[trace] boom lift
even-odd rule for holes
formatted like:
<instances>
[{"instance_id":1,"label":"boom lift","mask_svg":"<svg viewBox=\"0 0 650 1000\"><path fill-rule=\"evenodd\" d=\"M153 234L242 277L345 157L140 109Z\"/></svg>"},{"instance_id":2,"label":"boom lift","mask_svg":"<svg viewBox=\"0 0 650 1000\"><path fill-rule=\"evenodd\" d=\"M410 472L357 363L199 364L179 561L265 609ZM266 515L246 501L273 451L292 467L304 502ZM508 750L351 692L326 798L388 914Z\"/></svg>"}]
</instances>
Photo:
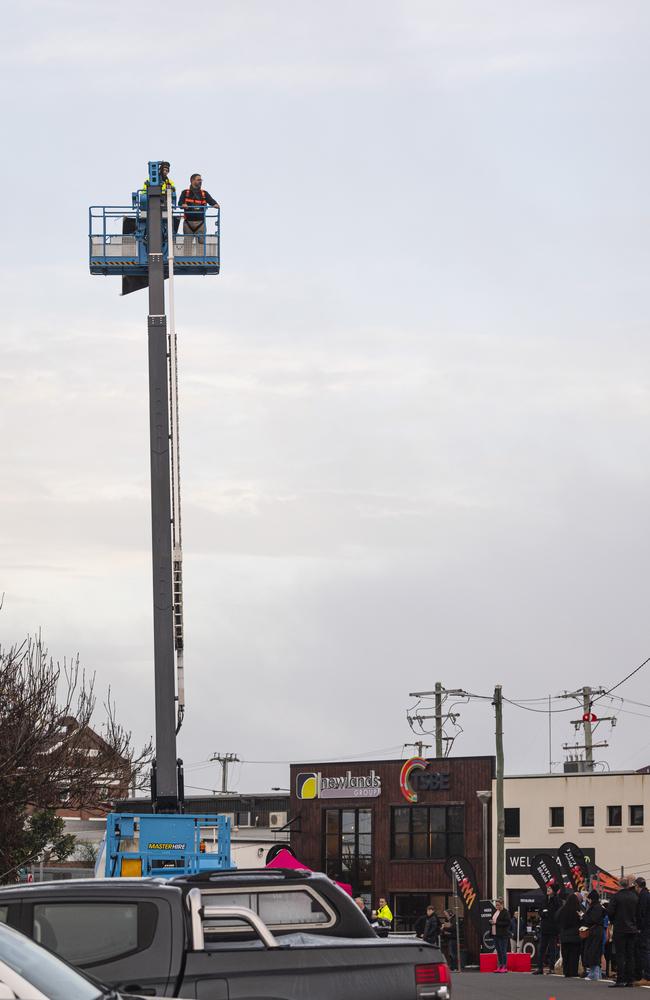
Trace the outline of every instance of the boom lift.
<instances>
[{"instance_id":1,"label":"boom lift","mask_svg":"<svg viewBox=\"0 0 650 1000\"><path fill-rule=\"evenodd\" d=\"M176 738L184 716L182 549L178 408L177 346L174 310L174 274L218 274L220 266L220 209L205 209L205 233L189 235L176 233L180 219L170 185L163 191L159 161L150 161L147 187L133 194L131 206L92 206L89 210L89 261L91 274L122 275L123 294L148 286L149 305L148 331L155 700L155 757L151 777L152 814L111 814L107 819L105 876L158 874L167 877L210 869L230 869L230 819L223 817L185 815L182 761L177 758ZM169 323L165 308L165 278L169 278Z\"/></svg>"}]
</instances>

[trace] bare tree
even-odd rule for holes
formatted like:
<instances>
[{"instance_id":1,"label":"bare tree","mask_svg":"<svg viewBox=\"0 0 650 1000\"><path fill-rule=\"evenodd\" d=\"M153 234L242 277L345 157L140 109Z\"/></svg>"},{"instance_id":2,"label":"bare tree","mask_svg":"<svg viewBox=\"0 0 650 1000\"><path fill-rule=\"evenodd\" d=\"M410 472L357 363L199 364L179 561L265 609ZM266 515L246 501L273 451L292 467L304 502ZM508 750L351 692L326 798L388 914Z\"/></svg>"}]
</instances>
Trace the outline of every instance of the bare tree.
<instances>
[{"instance_id":1,"label":"bare tree","mask_svg":"<svg viewBox=\"0 0 650 1000\"><path fill-rule=\"evenodd\" d=\"M109 811L112 799L126 796L130 787L140 788L146 784L153 754L151 742L138 751L134 749L131 735L117 722L114 703L109 692L104 706L105 718L98 730L90 726L96 705L94 678L87 678L77 659L70 663L55 663L38 635L8 648L0 646L0 881L14 879L16 865L24 862L27 817L35 810L64 808L76 811L91 810Z\"/></svg>"}]
</instances>

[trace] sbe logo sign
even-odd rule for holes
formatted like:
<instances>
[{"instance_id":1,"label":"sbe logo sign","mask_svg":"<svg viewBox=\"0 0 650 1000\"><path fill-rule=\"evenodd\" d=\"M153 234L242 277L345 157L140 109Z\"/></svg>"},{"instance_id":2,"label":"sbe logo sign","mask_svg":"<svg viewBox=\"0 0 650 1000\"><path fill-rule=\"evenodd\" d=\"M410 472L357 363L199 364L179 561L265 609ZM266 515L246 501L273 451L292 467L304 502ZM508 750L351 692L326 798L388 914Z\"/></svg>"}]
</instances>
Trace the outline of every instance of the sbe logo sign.
<instances>
[{"instance_id":1,"label":"sbe logo sign","mask_svg":"<svg viewBox=\"0 0 650 1000\"><path fill-rule=\"evenodd\" d=\"M450 777L448 772L433 772L428 770L429 763L425 758L415 757L405 761L400 774L400 790L406 801L412 804L418 802L418 792L426 790L436 791L449 789L449 781Z\"/></svg>"}]
</instances>

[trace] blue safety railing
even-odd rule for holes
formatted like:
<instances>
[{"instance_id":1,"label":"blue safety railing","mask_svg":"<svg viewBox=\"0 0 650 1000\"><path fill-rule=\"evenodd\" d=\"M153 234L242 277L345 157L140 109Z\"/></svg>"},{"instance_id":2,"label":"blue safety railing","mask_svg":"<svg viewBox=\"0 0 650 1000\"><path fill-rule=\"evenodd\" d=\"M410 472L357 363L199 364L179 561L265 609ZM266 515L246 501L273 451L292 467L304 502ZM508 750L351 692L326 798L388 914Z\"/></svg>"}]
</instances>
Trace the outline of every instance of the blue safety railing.
<instances>
[{"instance_id":1,"label":"blue safety railing","mask_svg":"<svg viewBox=\"0 0 650 1000\"><path fill-rule=\"evenodd\" d=\"M109 814L107 818L104 877L123 877L128 875L172 877L212 870L229 870L233 868L231 857L231 820L225 815L152 814Z\"/></svg>"},{"instance_id":2,"label":"blue safety railing","mask_svg":"<svg viewBox=\"0 0 650 1000\"><path fill-rule=\"evenodd\" d=\"M148 259L146 225L146 198L139 198L130 206L91 206L89 210L89 271L94 274L146 274ZM174 272L180 274L194 273L205 274L218 274L220 266L220 208L209 208L204 211L203 232L192 232L185 222L183 210L173 209L173 229ZM165 264L168 263L169 251L167 213L163 211L163 253Z\"/></svg>"}]
</instances>

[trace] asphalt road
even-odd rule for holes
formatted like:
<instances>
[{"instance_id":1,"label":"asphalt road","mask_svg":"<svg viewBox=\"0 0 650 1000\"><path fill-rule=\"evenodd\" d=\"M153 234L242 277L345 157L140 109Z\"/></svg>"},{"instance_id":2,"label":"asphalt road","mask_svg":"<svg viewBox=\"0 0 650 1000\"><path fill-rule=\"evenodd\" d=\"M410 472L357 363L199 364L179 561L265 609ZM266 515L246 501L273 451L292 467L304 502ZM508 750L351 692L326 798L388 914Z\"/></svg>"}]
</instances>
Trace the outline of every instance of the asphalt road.
<instances>
[{"instance_id":1,"label":"asphalt road","mask_svg":"<svg viewBox=\"0 0 650 1000\"><path fill-rule=\"evenodd\" d=\"M565 979L561 976L534 976L524 973L510 973L506 975L472 972L464 972L459 974L452 973L453 985L453 1000L485 1000L491 998L498 1000L569 1000L580 997L584 1000L586 994L595 994L602 1000L620 995L607 991L608 981L589 982L578 979ZM639 987L635 989L638 996L642 989L650 990L650 987Z\"/></svg>"}]
</instances>

